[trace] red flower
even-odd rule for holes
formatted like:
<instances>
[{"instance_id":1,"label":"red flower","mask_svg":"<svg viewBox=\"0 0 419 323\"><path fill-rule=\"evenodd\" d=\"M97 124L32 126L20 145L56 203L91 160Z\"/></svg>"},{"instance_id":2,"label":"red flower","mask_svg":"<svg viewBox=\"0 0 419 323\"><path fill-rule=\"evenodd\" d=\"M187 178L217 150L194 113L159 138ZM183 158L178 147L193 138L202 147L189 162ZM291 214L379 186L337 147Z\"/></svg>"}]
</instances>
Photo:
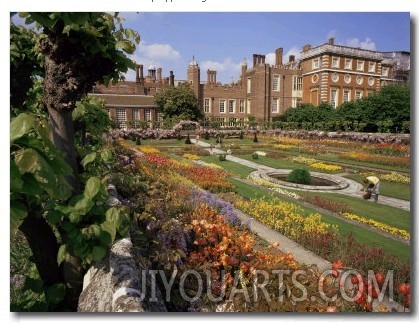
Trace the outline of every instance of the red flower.
<instances>
[{"instance_id":1,"label":"red flower","mask_svg":"<svg viewBox=\"0 0 419 323\"><path fill-rule=\"evenodd\" d=\"M410 291L410 283L409 286L405 283L400 283L398 286L398 291L403 294L408 294Z\"/></svg>"},{"instance_id":2,"label":"red flower","mask_svg":"<svg viewBox=\"0 0 419 323\"><path fill-rule=\"evenodd\" d=\"M340 260L333 262L332 267L333 270L338 270L342 268L343 268L344 265L342 261Z\"/></svg>"},{"instance_id":3,"label":"red flower","mask_svg":"<svg viewBox=\"0 0 419 323\"><path fill-rule=\"evenodd\" d=\"M385 279L384 275L381 273L379 272L375 274L375 277L378 284L383 284Z\"/></svg>"}]
</instances>

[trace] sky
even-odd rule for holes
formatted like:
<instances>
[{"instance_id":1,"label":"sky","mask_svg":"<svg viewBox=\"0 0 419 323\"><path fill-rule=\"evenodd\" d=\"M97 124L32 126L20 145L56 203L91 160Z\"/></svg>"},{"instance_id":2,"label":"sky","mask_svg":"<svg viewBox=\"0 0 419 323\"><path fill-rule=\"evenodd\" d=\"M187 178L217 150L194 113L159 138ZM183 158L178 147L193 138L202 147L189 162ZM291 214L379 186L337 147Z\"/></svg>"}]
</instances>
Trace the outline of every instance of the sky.
<instances>
[{"instance_id":1,"label":"sky","mask_svg":"<svg viewBox=\"0 0 419 323\"><path fill-rule=\"evenodd\" d=\"M9 1L0 2L0 50L1 66L0 91L4 110L9 106L9 68L6 62L10 60L9 43L9 12L24 11L119 11L126 19L124 25L139 32L142 40L132 58L147 68L150 64L163 69L162 75L167 77L172 69L176 79L185 79L188 62L195 57L201 69L201 80L206 80L207 68L217 70L217 80L223 83L238 79L240 64L245 60L251 67L253 54L264 54L269 63L276 48L283 47L285 63L291 53L297 57L305 44L317 46L327 42L330 37L335 37L335 44L358 47L381 51L410 51L413 57L417 51L415 42L410 42L417 34L418 7L415 0L392 1L372 0L352 0L348 2L325 0L171 0L123 0L111 1L81 0L61 1L29 0ZM3 132L1 137L1 165L5 165L1 176L3 205L6 205L1 237L2 259L8 259L9 232L8 227L8 185L10 178L8 162L9 142L9 118L2 117L0 127ZM1 311L9 322L36 322L55 321L55 317L37 316L16 316L8 312L10 296L8 287L1 297ZM8 286L9 261L2 261L1 272L2 286ZM77 322L113 321L108 317L90 316L78 317ZM171 321L196 320L196 317L170 316ZM281 317L281 321L300 321L298 316ZM258 317L241 316L239 321L251 321ZM76 321L73 317L60 316L59 321ZM124 320L138 322L138 316L125 317ZM273 316L263 316L264 319L278 319ZM140 318L144 321L152 320L149 316ZM199 318L204 321L214 319L210 317ZM134 77L132 72L126 78ZM349 316L344 320L353 321ZM348 9L356 11L349 14ZM412 84L417 88L417 81ZM231 321L238 321L236 316Z\"/></svg>"},{"instance_id":2,"label":"sky","mask_svg":"<svg viewBox=\"0 0 419 323\"><path fill-rule=\"evenodd\" d=\"M294 55L298 59L303 46L309 43L314 47L327 42L330 37L334 37L335 44L379 51L410 51L410 12L234 12L121 12L120 15L125 18L124 26L140 32L141 42L132 58L138 63L143 64L145 73L150 66L161 67L163 76L168 76L172 69L176 79L186 79L188 62L194 57L201 69L201 80L206 80L206 70L217 70L217 81L228 84L232 78L235 82L240 75L242 61L246 61L249 69L253 63L253 54L265 54L267 63L274 64L275 58L275 49L283 47L283 61L288 63L289 55ZM127 74L127 79L135 80L135 72Z\"/></svg>"}]
</instances>

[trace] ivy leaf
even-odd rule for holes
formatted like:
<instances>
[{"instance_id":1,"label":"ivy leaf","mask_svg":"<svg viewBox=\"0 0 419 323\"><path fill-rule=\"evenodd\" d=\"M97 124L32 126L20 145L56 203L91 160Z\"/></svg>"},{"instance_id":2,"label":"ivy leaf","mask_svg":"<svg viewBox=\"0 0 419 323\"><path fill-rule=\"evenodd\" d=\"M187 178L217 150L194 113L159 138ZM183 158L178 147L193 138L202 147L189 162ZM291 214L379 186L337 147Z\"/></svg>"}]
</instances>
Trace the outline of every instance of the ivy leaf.
<instances>
[{"instance_id":1,"label":"ivy leaf","mask_svg":"<svg viewBox=\"0 0 419 323\"><path fill-rule=\"evenodd\" d=\"M91 163L92 162L96 159L96 154L97 156L96 152L92 152L94 153L91 153L87 155L82 159L81 163L83 167L86 167L86 165Z\"/></svg>"},{"instance_id":2,"label":"ivy leaf","mask_svg":"<svg viewBox=\"0 0 419 323\"><path fill-rule=\"evenodd\" d=\"M115 238L116 234L116 229L114 223L107 221L106 221L100 225L102 232L99 238L104 244L108 245L112 244Z\"/></svg>"},{"instance_id":3,"label":"ivy leaf","mask_svg":"<svg viewBox=\"0 0 419 323\"><path fill-rule=\"evenodd\" d=\"M22 190L24 182L21 177L21 175L19 171L19 169L15 163L14 160L11 160L10 163L10 191L13 192L19 192Z\"/></svg>"},{"instance_id":4,"label":"ivy leaf","mask_svg":"<svg viewBox=\"0 0 419 323\"><path fill-rule=\"evenodd\" d=\"M53 225L58 223L60 222L63 215L61 212L53 210L50 211L49 210L46 216L46 219L49 223Z\"/></svg>"},{"instance_id":5,"label":"ivy leaf","mask_svg":"<svg viewBox=\"0 0 419 323\"><path fill-rule=\"evenodd\" d=\"M101 157L104 162L111 162L113 159L113 155L111 151L112 150L106 149L104 149L101 153Z\"/></svg>"},{"instance_id":6,"label":"ivy leaf","mask_svg":"<svg viewBox=\"0 0 419 323\"><path fill-rule=\"evenodd\" d=\"M102 246L94 246L92 251L91 256L93 260L100 260L106 256L107 252L108 249Z\"/></svg>"},{"instance_id":7,"label":"ivy leaf","mask_svg":"<svg viewBox=\"0 0 419 323\"><path fill-rule=\"evenodd\" d=\"M66 293L66 289L64 284L62 283L56 283L48 288L45 292L45 294L47 301L53 304L57 304L61 302L65 297Z\"/></svg>"},{"instance_id":8,"label":"ivy leaf","mask_svg":"<svg viewBox=\"0 0 419 323\"><path fill-rule=\"evenodd\" d=\"M118 226L120 213L115 207L111 207L111 208L107 210L106 215L106 221L113 223L116 226Z\"/></svg>"},{"instance_id":9,"label":"ivy leaf","mask_svg":"<svg viewBox=\"0 0 419 323\"><path fill-rule=\"evenodd\" d=\"M59 266L65 258L67 253L67 249L65 244L64 244L62 245L61 245L58 251L57 256L57 262Z\"/></svg>"},{"instance_id":10,"label":"ivy leaf","mask_svg":"<svg viewBox=\"0 0 419 323\"><path fill-rule=\"evenodd\" d=\"M10 230L13 231L17 229L20 225L23 219L27 216L28 212L26 207L23 203L16 201L11 201L10 216Z\"/></svg>"},{"instance_id":11,"label":"ivy leaf","mask_svg":"<svg viewBox=\"0 0 419 323\"><path fill-rule=\"evenodd\" d=\"M15 160L16 165L18 166L21 174L29 173L33 174L37 181L43 184L55 185L55 178L54 173L46 160L35 150L31 148L25 148L27 149L22 149L16 153Z\"/></svg>"},{"instance_id":12,"label":"ivy leaf","mask_svg":"<svg viewBox=\"0 0 419 323\"><path fill-rule=\"evenodd\" d=\"M24 113L21 113L15 118L10 122L10 142L14 142L15 140L20 138L26 134L31 130L34 128L35 116L33 115L28 114Z\"/></svg>"},{"instance_id":13,"label":"ivy leaf","mask_svg":"<svg viewBox=\"0 0 419 323\"><path fill-rule=\"evenodd\" d=\"M87 182L85 187L84 194L83 194L86 199L92 199L100 192L101 188L101 180L97 177L90 177Z\"/></svg>"}]
</instances>

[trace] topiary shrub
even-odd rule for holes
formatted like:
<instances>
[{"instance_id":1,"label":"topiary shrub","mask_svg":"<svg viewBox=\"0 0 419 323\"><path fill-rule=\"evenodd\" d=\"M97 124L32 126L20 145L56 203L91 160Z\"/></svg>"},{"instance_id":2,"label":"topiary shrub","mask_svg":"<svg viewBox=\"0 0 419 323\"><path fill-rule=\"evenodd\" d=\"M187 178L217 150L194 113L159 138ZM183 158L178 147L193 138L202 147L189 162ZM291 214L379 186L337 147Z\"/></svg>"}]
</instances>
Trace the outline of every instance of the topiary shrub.
<instances>
[{"instance_id":1,"label":"topiary shrub","mask_svg":"<svg viewBox=\"0 0 419 323\"><path fill-rule=\"evenodd\" d=\"M141 145L141 140L138 136L136 139L136 145Z\"/></svg>"},{"instance_id":2,"label":"topiary shrub","mask_svg":"<svg viewBox=\"0 0 419 323\"><path fill-rule=\"evenodd\" d=\"M254 133L254 135L253 142L257 143L258 141L258 139L256 133Z\"/></svg>"},{"instance_id":3,"label":"topiary shrub","mask_svg":"<svg viewBox=\"0 0 419 323\"><path fill-rule=\"evenodd\" d=\"M224 154L220 154L219 157L219 161L225 161L226 159L226 155Z\"/></svg>"},{"instance_id":4,"label":"topiary shrub","mask_svg":"<svg viewBox=\"0 0 419 323\"><path fill-rule=\"evenodd\" d=\"M254 159L258 159L259 155L255 152L252 154L252 158Z\"/></svg>"},{"instance_id":5,"label":"topiary shrub","mask_svg":"<svg viewBox=\"0 0 419 323\"><path fill-rule=\"evenodd\" d=\"M191 142L189 134L188 134L186 139L185 140L185 144L191 144Z\"/></svg>"},{"instance_id":6,"label":"topiary shrub","mask_svg":"<svg viewBox=\"0 0 419 323\"><path fill-rule=\"evenodd\" d=\"M287 176L286 181L294 183L303 184L310 184L311 182L311 176L308 170L304 169L297 169L295 170L294 170Z\"/></svg>"},{"instance_id":7,"label":"topiary shrub","mask_svg":"<svg viewBox=\"0 0 419 323\"><path fill-rule=\"evenodd\" d=\"M210 138L210 136L208 132L205 132L204 135L204 140L209 140Z\"/></svg>"}]
</instances>

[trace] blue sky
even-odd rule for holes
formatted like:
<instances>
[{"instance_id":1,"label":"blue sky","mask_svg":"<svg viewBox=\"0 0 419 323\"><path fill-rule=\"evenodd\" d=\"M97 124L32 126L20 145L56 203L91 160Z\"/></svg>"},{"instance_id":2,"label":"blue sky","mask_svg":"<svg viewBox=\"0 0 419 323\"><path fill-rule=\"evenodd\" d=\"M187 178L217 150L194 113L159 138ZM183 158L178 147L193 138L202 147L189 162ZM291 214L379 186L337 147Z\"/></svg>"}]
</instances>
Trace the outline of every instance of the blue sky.
<instances>
[{"instance_id":1,"label":"blue sky","mask_svg":"<svg viewBox=\"0 0 419 323\"><path fill-rule=\"evenodd\" d=\"M235 12L147 12L141 13L123 12L119 14L125 18L125 26L138 31L141 36L141 42L132 58L144 65L145 71L151 65L163 68L162 76L167 76L172 69L176 79L185 79L188 62L194 57L201 67L201 80L206 80L206 69L217 69L217 81L228 83L232 77L235 81L240 74L241 63L245 60L251 68L253 54L266 55L266 62L274 63L274 50L282 46L284 63L288 61L289 55L295 55L298 59L302 47L306 44L317 46L327 42L330 37L335 37L335 44L381 51L410 51L410 12ZM127 79L133 79L134 73L127 74Z\"/></svg>"}]
</instances>

